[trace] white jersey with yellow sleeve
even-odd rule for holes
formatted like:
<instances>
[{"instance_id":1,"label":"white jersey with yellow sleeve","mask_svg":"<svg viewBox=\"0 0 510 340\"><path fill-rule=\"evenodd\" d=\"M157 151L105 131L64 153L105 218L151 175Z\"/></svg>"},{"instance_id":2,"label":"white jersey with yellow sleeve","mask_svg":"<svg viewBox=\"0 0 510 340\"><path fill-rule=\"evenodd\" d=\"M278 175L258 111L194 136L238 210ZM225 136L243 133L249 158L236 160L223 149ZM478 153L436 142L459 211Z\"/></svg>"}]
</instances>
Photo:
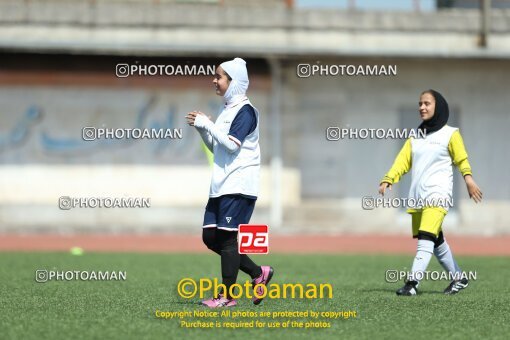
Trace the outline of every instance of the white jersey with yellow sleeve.
<instances>
[{"instance_id":1,"label":"white jersey with yellow sleeve","mask_svg":"<svg viewBox=\"0 0 510 340\"><path fill-rule=\"evenodd\" d=\"M408 209L408 212L415 212L420 210L425 206L440 207L448 211L449 206L448 202L452 202L453 178L452 164L456 165L463 176L471 174L471 168L468 161L468 156L460 133L457 128L446 125L443 128L422 138L411 138L406 141L389 172L384 177L381 182L386 182L392 184L397 183L403 175L412 169L412 179L409 196L417 205L413 208Z\"/></svg>"}]
</instances>

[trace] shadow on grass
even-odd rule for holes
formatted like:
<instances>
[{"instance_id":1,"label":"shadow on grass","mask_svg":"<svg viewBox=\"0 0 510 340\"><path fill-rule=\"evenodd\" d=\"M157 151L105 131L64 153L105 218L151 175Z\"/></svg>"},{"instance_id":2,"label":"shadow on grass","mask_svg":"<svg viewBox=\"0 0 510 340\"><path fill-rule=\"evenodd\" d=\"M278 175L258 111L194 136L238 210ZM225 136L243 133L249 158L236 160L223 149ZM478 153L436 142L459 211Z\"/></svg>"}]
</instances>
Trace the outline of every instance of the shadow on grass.
<instances>
[{"instance_id":1,"label":"shadow on grass","mask_svg":"<svg viewBox=\"0 0 510 340\"><path fill-rule=\"evenodd\" d=\"M381 293L381 292L386 293L391 293L395 294L396 289L388 288L372 288L370 289L361 289L357 290L357 292L370 293L374 292Z\"/></svg>"},{"instance_id":2,"label":"shadow on grass","mask_svg":"<svg viewBox=\"0 0 510 340\"><path fill-rule=\"evenodd\" d=\"M420 290L419 295L447 295L442 291L421 291Z\"/></svg>"},{"instance_id":3,"label":"shadow on grass","mask_svg":"<svg viewBox=\"0 0 510 340\"><path fill-rule=\"evenodd\" d=\"M393 289L389 288L373 288L371 289L361 289L357 290L358 292L367 293L373 293L371 292L380 293L391 293L392 295L396 295L396 291L398 288ZM443 291L421 291L421 289L418 293L418 296L423 295L444 295Z\"/></svg>"},{"instance_id":4,"label":"shadow on grass","mask_svg":"<svg viewBox=\"0 0 510 340\"><path fill-rule=\"evenodd\" d=\"M170 304L178 305L193 306L202 306L201 301L197 300L186 301L180 300L175 301L175 300L173 301L169 301Z\"/></svg>"}]
</instances>

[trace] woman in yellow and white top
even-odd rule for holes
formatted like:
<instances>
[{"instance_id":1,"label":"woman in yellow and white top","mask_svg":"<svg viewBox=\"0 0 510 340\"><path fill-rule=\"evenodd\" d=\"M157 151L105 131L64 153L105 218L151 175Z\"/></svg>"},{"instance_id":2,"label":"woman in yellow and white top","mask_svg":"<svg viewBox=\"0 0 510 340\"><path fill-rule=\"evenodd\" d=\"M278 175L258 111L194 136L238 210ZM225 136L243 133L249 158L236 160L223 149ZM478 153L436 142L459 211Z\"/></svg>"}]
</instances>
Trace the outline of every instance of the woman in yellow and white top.
<instances>
[{"instance_id":1,"label":"woman in yellow and white top","mask_svg":"<svg viewBox=\"0 0 510 340\"><path fill-rule=\"evenodd\" d=\"M468 285L468 280L462 274L444 237L442 230L442 222L448 211L449 206L452 201L453 177L452 163L456 165L461 173L466 183L469 195L477 204L482 198L482 193L472 177L472 172L462 138L458 129L447 125L449 110L447 102L439 92L432 90L427 90L421 94L419 104L419 113L423 121L417 129L425 131L425 138L411 138L406 141L389 171L380 182L379 194L384 195L386 188L391 190L391 186L399 181L402 176L411 170L412 180L409 196L409 201L418 202L417 206L407 209L412 216L412 232L414 238L418 238L417 253L413 263L410 275L405 285L397 291L397 295L416 295L418 285L428 265L433 254L435 254L439 262L452 278L450 285L444 290L445 294L454 294Z\"/></svg>"}]
</instances>

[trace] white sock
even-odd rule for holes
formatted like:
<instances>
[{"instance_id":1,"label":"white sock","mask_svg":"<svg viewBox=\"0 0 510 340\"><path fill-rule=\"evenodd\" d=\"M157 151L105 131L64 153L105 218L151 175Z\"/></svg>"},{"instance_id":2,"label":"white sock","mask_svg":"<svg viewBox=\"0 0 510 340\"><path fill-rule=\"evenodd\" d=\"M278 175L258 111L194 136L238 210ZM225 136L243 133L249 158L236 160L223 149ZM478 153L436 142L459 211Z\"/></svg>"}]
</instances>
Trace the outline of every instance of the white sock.
<instances>
[{"instance_id":1,"label":"white sock","mask_svg":"<svg viewBox=\"0 0 510 340\"><path fill-rule=\"evenodd\" d=\"M411 273L409 280L419 282L424 276L423 272L425 272L432 257L434 249L434 241L419 239L417 246L417 252L412 266Z\"/></svg>"},{"instance_id":2,"label":"white sock","mask_svg":"<svg viewBox=\"0 0 510 340\"><path fill-rule=\"evenodd\" d=\"M460 276L461 270L454 258L449 246L445 240L441 245L434 249L434 253L442 267L454 277L455 274Z\"/></svg>"}]
</instances>

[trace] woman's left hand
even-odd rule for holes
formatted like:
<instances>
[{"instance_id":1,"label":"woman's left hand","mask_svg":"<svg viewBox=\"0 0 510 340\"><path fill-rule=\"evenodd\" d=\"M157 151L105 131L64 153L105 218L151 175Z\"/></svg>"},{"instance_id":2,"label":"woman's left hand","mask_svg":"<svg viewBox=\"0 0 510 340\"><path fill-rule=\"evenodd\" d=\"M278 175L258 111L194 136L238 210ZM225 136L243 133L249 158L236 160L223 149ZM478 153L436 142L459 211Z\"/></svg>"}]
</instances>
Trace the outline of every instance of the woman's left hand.
<instances>
[{"instance_id":1,"label":"woman's left hand","mask_svg":"<svg viewBox=\"0 0 510 340\"><path fill-rule=\"evenodd\" d=\"M473 179L471 175L466 175L464 178L466 183L468 192L471 199L472 198L476 203L480 203L483 195L480 189Z\"/></svg>"}]
</instances>

